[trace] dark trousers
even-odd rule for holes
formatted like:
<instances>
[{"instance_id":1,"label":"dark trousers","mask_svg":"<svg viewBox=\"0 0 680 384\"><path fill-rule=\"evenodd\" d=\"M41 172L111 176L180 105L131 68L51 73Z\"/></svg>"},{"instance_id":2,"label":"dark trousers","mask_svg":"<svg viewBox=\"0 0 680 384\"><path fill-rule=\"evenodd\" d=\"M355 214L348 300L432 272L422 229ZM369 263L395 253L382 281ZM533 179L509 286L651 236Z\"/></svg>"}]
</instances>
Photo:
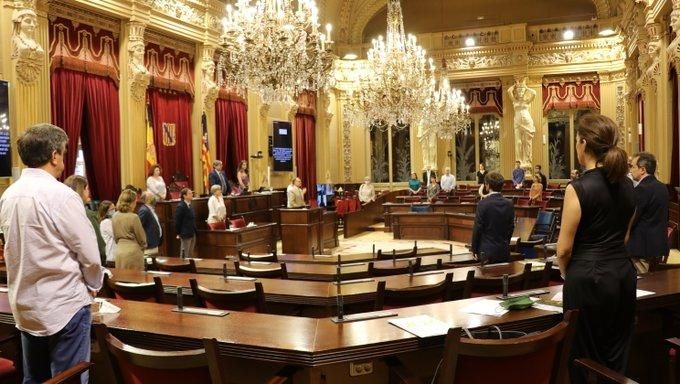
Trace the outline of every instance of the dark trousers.
<instances>
[{"instance_id":1,"label":"dark trousers","mask_svg":"<svg viewBox=\"0 0 680 384\"><path fill-rule=\"evenodd\" d=\"M83 361L90 362L90 348L91 340L90 336L91 318L90 306L85 306L77 312L62 330L53 335L41 337L31 335L25 332L21 332L23 354L24 384L41 383L49 379L53 376ZM81 375L81 383L87 384L90 375L86 372Z\"/></svg>"},{"instance_id":2,"label":"dark trousers","mask_svg":"<svg viewBox=\"0 0 680 384\"><path fill-rule=\"evenodd\" d=\"M636 271L630 259L625 258L610 260L572 260L567 269L563 292L563 310L579 309L579 314L569 362L571 383L586 383L585 376L579 368L574 366L573 360L577 358L589 358L621 373L625 372L633 334L636 298Z\"/></svg>"}]
</instances>

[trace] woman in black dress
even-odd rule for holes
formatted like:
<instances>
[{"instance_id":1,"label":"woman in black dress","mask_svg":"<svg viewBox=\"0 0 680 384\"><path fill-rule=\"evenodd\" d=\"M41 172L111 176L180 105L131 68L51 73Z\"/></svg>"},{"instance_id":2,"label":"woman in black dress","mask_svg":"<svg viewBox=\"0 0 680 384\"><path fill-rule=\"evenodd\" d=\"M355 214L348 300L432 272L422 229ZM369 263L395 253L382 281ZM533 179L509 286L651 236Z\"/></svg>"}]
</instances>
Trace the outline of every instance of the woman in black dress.
<instances>
[{"instance_id":1,"label":"woman in black dress","mask_svg":"<svg viewBox=\"0 0 680 384\"><path fill-rule=\"evenodd\" d=\"M581 177L568 185L565 194L561 227L557 248L557 256L561 273L565 280L563 288L564 310L580 309L576 332L571 350L570 371L571 383L586 383L585 378L581 371L573 365L573 359L584 357L597 361L621 373L625 371L633 330L636 295L636 272L631 260L627 257L625 245L635 210L632 184L626 180L627 168L627 157L625 152L617 146L619 138L616 124L606 116L587 114L579 120L576 148L578 159L585 169Z\"/></svg>"},{"instance_id":2,"label":"woman in black dress","mask_svg":"<svg viewBox=\"0 0 680 384\"><path fill-rule=\"evenodd\" d=\"M484 180L487 173L486 168L485 170L485 165L484 163L480 163L478 172L476 173L478 185L482 185L484 184Z\"/></svg>"}]
</instances>

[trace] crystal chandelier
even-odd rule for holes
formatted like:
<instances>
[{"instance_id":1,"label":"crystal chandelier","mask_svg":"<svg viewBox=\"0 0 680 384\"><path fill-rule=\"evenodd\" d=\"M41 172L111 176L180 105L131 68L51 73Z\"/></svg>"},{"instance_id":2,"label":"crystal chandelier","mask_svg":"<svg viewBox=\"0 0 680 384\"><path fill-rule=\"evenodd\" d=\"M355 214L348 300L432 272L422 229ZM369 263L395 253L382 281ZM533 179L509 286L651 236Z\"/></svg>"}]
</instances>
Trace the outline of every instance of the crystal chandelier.
<instances>
[{"instance_id":1,"label":"crystal chandelier","mask_svg":"<svg viewBox=\"0 0 680 384\"><path fill-rule=\"evenodd\" d=\"M470 105L465 102L465 97L460 90L450 87L448 79L444 78L440 83L438 88L432 87L430 96L427 100L427 104L425 108L427 119L428 130L436 134L439 138L449 140L454 138L457 133L467 128L470 124L471 120L469 112Z\"/></svg>"},{"instance_id":2,"label":"crystal chandelier","mask_svg":"<svg viewBox=\"0 0 680 384\"><path fill-rule=\"evenodd\" d=\"M223 20L223 33L221 37L222 52L218 64L218 72L221 85L234 89L247 88L260 94L264 103L292 103L298 95L304 91L317 91L330 85L333 56L330 49L333 43L331 36L331 24L326 25L326 33L319 33L318 10L314 0L297 0L297 10L294 9L293 0L256 0L252 6L250 0L237 0L234 8L231 4L226 5L227 15Z\"/></svg>"},{"instance_id":3,"label":"crystal chandelier","mask_svg":"<svg viewBox=\"0 0 680 384\"><path fill-rule=\"evenodd\" d=\"M352 102L354 107L359 109L359 113L370 126L385 129L389 127L400 129L420 123L424 115L426 105L434 83L434 66L431 59L427 61L425 50L417 44L415 36L411 35L406 36L404 32L402 13L399 0L388 0L387 23L387 34L385 39L381 36L372 42L373 47L367 53L367 71L360 81L360 88Z\"/></svg>"}]
</instances>

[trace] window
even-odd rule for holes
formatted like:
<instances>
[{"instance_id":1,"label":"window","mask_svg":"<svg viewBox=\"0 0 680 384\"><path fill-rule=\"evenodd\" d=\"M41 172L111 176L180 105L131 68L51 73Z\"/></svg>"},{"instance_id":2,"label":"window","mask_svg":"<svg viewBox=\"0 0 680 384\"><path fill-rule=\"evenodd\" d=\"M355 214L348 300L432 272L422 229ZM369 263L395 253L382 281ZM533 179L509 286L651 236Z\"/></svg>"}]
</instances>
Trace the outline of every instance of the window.
<instances>
[{"instance_id":1,"label":"window","mask_svg":"<svg viewBox=\"0 0 680 384\"><path fill-rule=\"evenodd\" d=\"M500 135L501 121L499 115L495 114L475 114L471 116L472 121L469 127L457 134L453 143L453 154L455 154L455 172L457 180L464 181L471 181L476 180L476 172L478 168L478 164L483 163L488 171L498 171L500 167L500 144L499 139Z\"/></svg>"},{"instance_id":2,"label":"window","mask_svg":"<svg viewBox=\"0 0 680 384\"><path fill-rule=\"evenodd\" d=\"M553 179L569 179L571 170L579 167L578 161L575 151L574 141L576 136L575 127L580 117L585 114L593 112L599 113L596 111L585 109L576 109L572 110L552 110L548 112L548 157L549 163L548 178Z\"/></svg>"},{"instance_id":3,"label":"window","mask_svg":"<svg viewBox=\"0 0 680 384\"><path fill-rule=\"evenodd\" d=\"M83 150L80 138L78 141L78 145L76 161L75 170L74 174L80 176L86 177L86 169Z\"/></svg>"},{"instance_id":4,"label":"window","mask_svg":"<svg viewBox=\"0 0 680 384\"><path fill-rule=\"evenodd\" d=\"M395 182L407 182L410 177L411 168L410 135L410 128L406 127L398 130L391 127L385 130L374 126L370 128L371 156L371 176L374 182L382 183Z\"/></svg>"}]
</instances>

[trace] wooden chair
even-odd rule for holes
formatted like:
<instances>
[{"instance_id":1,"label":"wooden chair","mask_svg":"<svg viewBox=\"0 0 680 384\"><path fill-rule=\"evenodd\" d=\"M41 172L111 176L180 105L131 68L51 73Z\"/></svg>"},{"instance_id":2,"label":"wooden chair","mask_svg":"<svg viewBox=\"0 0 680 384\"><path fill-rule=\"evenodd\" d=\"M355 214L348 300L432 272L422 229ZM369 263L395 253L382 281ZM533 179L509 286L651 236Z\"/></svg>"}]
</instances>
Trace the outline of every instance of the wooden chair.
<instances>
[{"instance_id":1,"label":"wooden chair","mask_svg":"<svg viewBox=\"0 0 680 384\"><path fill-rule=\"evenodd\" d=\"M164 294L163 287L160 277L157 276L153 278L154 282L152 283L134 283L110 280L106 274L105 277L105 284L112 292L114 298L128 300L152 302L162 303Z\"/></svg>"},{"instance_id":2,"label":"wooden chair","mask_svg":"<svg viewBox=\"0 0 680 384\"><path fill-rule=\"evenodd\" d=\"M437 259L436 269L439 270L445 269L456 268L475 266L480 266L481 262L477 259L473 259L462 261L444 261L441 259Z\"/></svg>"},{"instance_id":3,"label":"wooden chair","mask_svg":"<svg viewBox=\"0 0 680 384\"><path fill-rule=\"evenodd\" d=\"M548 287L550 282L550 279L552 274L552 270L553 262L548 260L545 265L541 274L534 278L533 274L527 278L526 289L532 289Z\"/></svg>"},{"instance_id":4,"label":"wooden chair","mask_svg":"<svg viewBox=\"0 0 680 384\"><path fill-rule=\"evenodd\" d=\"M389 260L395 258L395 259L406 258L416 257L417 253L417 246L414 246L412 249L406 250L397 251L393 249L391 253L383 253L382 249L378 249L376 256L377 260Z\"/></svg>"},{"instance_id":5,"label":"wooden chair","mask_svg":"<svg viewBox=\"0 0 680 384\"><path fill-rule=\"evenodd\" d=\"M475 276L473 284L473 292L486 295L487 294L493 294L502 293L502 282L503 280L502 276ZM531 263L526 263L522 272L515 274L509 275L508 284L508 292L528 289L529 280L531 272ZM493 268L493 265L491 265L484 268Z\"/></svg>"},{"instance_id":6,"label":"wooden chair","mask_svg":"<svg viewBox=\"0 0 680 384\"><path fill-rule=\"evenodd\" d=\"M463 203L473 203L477 201L477 196L473 195L469 195L467 196L461 196L460 198L460 202Z\"/></svg>"},{"instance_id":7,"label":"wooden chair","mask_svg":"<svg viewBox=\"0 0 680 384\"><path fill-rule=\"evenodd\" d=\"M503 383L507 384L532 383L546 383L555 384L565 382L568 376L568 363L570 347L576 325L577 312L569 311L564 315L564 320L546 331L531 335L512 339L493 340L485 339L481 340L461 338L461 328L451 328L446 337L443 355L438 373L432 382L440 384L463 383ZM393 358L390 362L390 383L418 383L422 381Z\"/></svg>"},{"instance_id":8,"label":"wooden chair","mask_svg":"<svg viewBox=\"0 0 680 384\"><path fill-rule=\"evenodd\" d=\"M216 383L211 378L208 359L204 348L180 351L162 351L139 348L124 343L114 336L110 334L105 324L92 324L102 354L105 368L110 372L118 384L164 383Z\"/></svg>"},{"instance_id":9,"label":"wooden chair","mask_svg":"<svg viewBox=\"0 0 680 384\"><path fill-rule=\"evenodd\" d=\"M421 262L421 258L416 258L415 263L412 263L411 270L409 268L408 264L403 260L396 261L404 266L398 267L396 266L384 268L385 267L376 267L373 262L369 262L368 270L369 276L389 276L393 275L406 274L411 271L415 273L420 270Z\"/></svg>"},{"instance_id":10,"label":"wooden chair","mask_svg":"<svg viewBox=\"0 0 680 384\"><path fill-rule=\"evenodd\" d=\"M622 384L637 384L637 382L601 364L586 358L574 359L574 364L584 370L587 378L587 382L592 384L599 383Z\"/></svg>"},{"instance_id":11,"label":"wooden chair","mask_svg":"<svg viewBox=\"0 0 680 384\"><path fill-rule=\"evenodd\" d=\"M159 262L156 258L152 258L152 264L157 270L171 272L197 273L195 262L193 259L189 259L185 262L180 264L169 264L166 262Z\"/></svg>"},{"instance_id":12,"label":"wooden chair","mask_svg":"<svg viewBox=\"0 0 680 384\"><path fill-rule=\"evenodd\" d=\"M287 279L288 277L287 271L285 263L281 262L278 267L270 268L254 268L250 266L241 266L239 261L235 261L234 263L237 276L242 276L258 278L276 278Z\"/></svg>"},{"instance_id":13,"label":"wooden chair","mask_svg":"<svg viewBox=\"0 0 680 384\"><path fill-rule=\"evenodd\" d=\"M516 205L521 206L529 206L530 200L529 198L519 198Z\"/></svg>"},{"instance_id":14,"label":"wooden chair","mask_svg":"<svg viewBox=\"0 0 680 384\"><path fill-rule=\"evenodd\" d=\"M464 281L452 282L449 288L449 291L446 298L446 301L451 301L458 300L467 299L471 297L474 280L475 273L474 269L467 271L466 279Z\"/></svg>"},{"instance_id":15,"label":"wooden chair","mask_svg":"<svg viewBox=\"0 0 680 384\"><path fill-rule=\"evenodd\" d=\"M200 286L195 278L189 280L193 295L199 303L200 307L247 312L265 312L265 299L263 287L261 282L255 282L254 289L237 291L215 290Z\"/></svg>"},{"instance_id":16,"label":"wooden chair","mask_svg":"<svg viewBox=\"0 0 680 384\"><path fill-rule=\"evenodd\" d=\"M554 241L556 225L556 214L551 211L541 210L539 212L531 234L528 240L536 240L545 237L547 242L551 242Z\"/></svg>"},{"instance_id":17,"label":"wooden chair","mask_svg":"<svg viewBox=\"0 0 680 384\"><path fill-rule=\"evenodd\" d=\"M208 226L210 230L214 231L219 230L225 230L226 228L226 222L222 221L218 221L220 222L211 223L207 223Z\"/></svg>"},{"instance_id":18,"label":"wooden chair","mask_svg":"<svg viewBox=\"0 0 680 384\"><path fill-rule=\"evenodd\" d=\"M440 302L446 301L451 287L453 277L453 273L447 273L442 281L436 284L398 289L390 288L386 288L384 284L380 286L377 294L376 309L391 309Z\"/></svg>"},{"instance_id":19,"label":"wooden chair","mask_svg":"<svg viewBox=\"0 0 680 384\"><path fill-rule=\"evenodd\" d=\"M72 367L60 373L48 380L42 384L80 384L81 380L80 375L89 370L94 364L89 362L80 362Z\"/></svg>"},{"instance_id":20,"label":"wooden chair","mask_svg":"<svg viewBox=\"0 0 680 384\"><path fill-rule=\"evenodd\" d=\"M249 261L268 262L278 262L277 253L275 249L272 253L266 254L255 255L248 253L250 252L245 252L239 251L239 260Z\"/></svg>"},{"instance_id":21,"label":"wooden chair","mask_svg":"<svg viewBox=\"0 0 680 384\"><path fill-rule=\"evenodd\" d=\"M206 354L209 356L208 361L209 369L213 384L218 383L225 383L229 382L229 376L225 371L225 366L227 365L221 363L221 358L222 360L220 349L216 339L203 339ZM297 368L290 366L285 366L273 376L262 383L267 384L281 384L292 383L292 378ZM195 379L189 382L194 382L199 383Z\"/></svg>"}]
</instances>

